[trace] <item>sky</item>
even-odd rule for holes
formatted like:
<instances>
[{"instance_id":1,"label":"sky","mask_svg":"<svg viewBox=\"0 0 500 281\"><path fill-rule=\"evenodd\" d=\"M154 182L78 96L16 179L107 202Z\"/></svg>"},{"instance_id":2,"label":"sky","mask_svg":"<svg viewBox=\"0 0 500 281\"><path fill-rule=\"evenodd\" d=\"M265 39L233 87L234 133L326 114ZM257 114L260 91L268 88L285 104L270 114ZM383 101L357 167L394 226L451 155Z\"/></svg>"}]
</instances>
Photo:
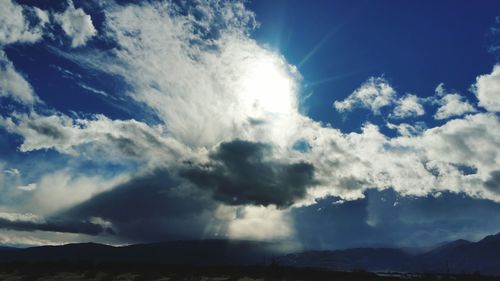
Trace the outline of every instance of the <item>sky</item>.
<instances>
[{"instance_id":1,"label":"sky","mask_svg":"<svg viewBox=\"0 0 500 281\"><path fill-rule=\"evenodd\" d=\"M279 242L296 249L340 249L352 247L427 247L456 239L474 240L500 232L500 29L500 3L496 1L305 1L124 1L60 1L0 0L0 245L28 246L90 241L115 245L185 239L238 239Z\"/></svg>"}]
</instances>

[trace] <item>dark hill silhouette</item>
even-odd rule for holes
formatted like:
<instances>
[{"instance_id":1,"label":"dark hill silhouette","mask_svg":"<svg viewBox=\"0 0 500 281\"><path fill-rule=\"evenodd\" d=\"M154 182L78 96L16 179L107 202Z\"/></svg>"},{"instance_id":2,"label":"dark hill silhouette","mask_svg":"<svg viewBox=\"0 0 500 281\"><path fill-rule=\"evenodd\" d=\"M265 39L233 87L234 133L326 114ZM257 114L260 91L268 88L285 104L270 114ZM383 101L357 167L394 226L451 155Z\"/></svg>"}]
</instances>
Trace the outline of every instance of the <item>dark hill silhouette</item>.
<instances>
[{"instance_id":1,"label":"dark hill silhouette","mask_svg":"<svg viewBox=\"0 0 500 281\"><path fill-rule=\"evenodd\" d=\"M488 236L481 240L475 243L463 240L459 240L449 243L427 253L417 256L414 265L416 270L430 272L450 272L454 273L471 272L479 272L483 274L489 274L500 275L500 232L499 234Z\"/></svg>"},{"instance_id":2,"label":"dark hill silhouette","mask_svg":"<svg viewBox=\"0 0 500 281\"><path fill-rule=\"evenodd\" d=\"M297 253L285 254L279 250L280 244L250 241L215 240L175 241L117 247L92 243L71 244L60 246L45 246L20 249L6 248L0 248L0 263L19 262L83 262L116 263L157 264L200 266L221 265L266 265L277 263L284 266L303 267L310 267L340 271L355 271L364 270L378 272L416 272L439 273L478 273L492 275L500 275L500 234L488 236L477 242L471 242L464 240L458 240L443 244L432 250L422 253L409 252L401 249L383 248L359 248L330 251L309 251Z\"/></svg>"},{"instance_id":3,"label":"dark hill silhouette","mask_svg":"<svg viewBox=\"0 0 500 281\"><path fill-rule=\"evenodd\" d=\"M354 271L358 270L379 271L400 271L411 261L412 256L398 249L384 248L355 248L353 249L331 251L309 251L300 253L290 254L283 256L278 259L278 263L288 266L309 267L313 267L341 271Z\"/></svg>"},{"instance_id":4,"label":"dark hill silhouette","mask_svg":"<svg viewBox=\"0 0 500 281\"><path fill-rule=\"evenodd\" d=\"M443 244L432 250L419 254L412 254L398 249L376 248L365 248L330 251L311 251L300 253L286 255L280 258L280 262L285 265L305 267L316 267L334 270L351 270L362 269L372 271L424 272L431 273L477 273L493 275L500 275L500 232L499 234L488 236L477 242L472 242L464 240L458 240Z\"/></svg>"},{"instance_id":5,"label":"dark hill silhouette","mask_svg":"<svg viewBox=\"0 0 500 281\"><path fill-rule=\"evenodd\" d=\"M93 243L70 244L59 246L43 246L20 249L0 250L0 262L57 262L62 261L71 262L75 261L96 262L156 263L167 264L200 265L235 265L264 264L269 263L273 255L277 254L278 244L252 241L212 240L199 240L195 241L175 241L117 247Z\"/></svg>"}]
</instances>

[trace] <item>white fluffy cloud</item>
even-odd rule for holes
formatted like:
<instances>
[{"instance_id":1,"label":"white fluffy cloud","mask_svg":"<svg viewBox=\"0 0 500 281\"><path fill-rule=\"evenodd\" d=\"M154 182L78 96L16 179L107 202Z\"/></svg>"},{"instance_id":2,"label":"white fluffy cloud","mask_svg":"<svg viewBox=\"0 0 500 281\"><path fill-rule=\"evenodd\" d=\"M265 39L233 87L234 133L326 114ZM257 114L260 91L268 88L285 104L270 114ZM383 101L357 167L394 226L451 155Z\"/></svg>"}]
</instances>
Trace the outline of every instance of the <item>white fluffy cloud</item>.
<instances>
[{"instance_id":1,"label":"white fluffy cloud","mask_svg":"<svg viewBox=\"0 0 500 281\"><path fill-rule=\"evenodd\" d=\"M479 106L483 107L487 110L493 112L500 112L500 65L496 65L493 69L492 73L478 76L476 81L475 88L476 94L479 101Z\"/></svg>"},{"instance_id":2,"label":"white fluffy cloud","mask_svg":"<svg viewBox=\"0 0 500 281\"><path fill-rule=\"evenodd\" d=\"M421 196L439 191L463 192L472 196L500 201L500 196L484 188L484 183L490 179L490 174L500 168L500 153L497 148L500 143L500 120L494 114L476 114L452 120L442 126L428 129L420 129L414 133L401 135L392 139L382 134L377 126L369 124L364 127L361 133L344 134L334 128L323 128L318 125L310 124L301 131L301 136L311 144L311 151L307 156L317 169L317 176L321 183L317 188L310 189L310 202L314 202L314 198L330 195L339 196L346 200L362 197L365 188L393 188L401 194L408 195ZM472 174L464 174L460 167L471 167L478 170Z\"/></svg>"},{"instance_id":3,"label":"white fluffy cloud","mask_svg":"<svg viewBox=\"0 0 500 281\"><path fill-rule=\"evenodd\" d=\"M6 56L4 52L0 49L0 97L9 97L21 103L30 105L36 103L38 99L31 86L21 74L17 72L13 64Z\"/></svg>"},{"instance_id":4,"label":"white fluffy cloud","mask_svg":"<svg viewBox=\"0 0 500 281\"><path fill-rule=\"evenodd\" d=\"M393 113L395 117L400 118L405 118L415 116L420 116L425 114L425 111L423 106L420 100L416 95L408 94L407 95L403 97L396 102L396 106Z\"/></svg>"},{"instance_id":5,"label":"white fluffy cloud","mask_svg":"<svg viewBox=\"0 0 500 281\"><path fill-rule=\"evenodd\" d=\"M464 97L458 94L447 94L441 98L439 102L440 106L434 116L434 118L439 120L457 116L460 116L468 113L472 113L478 111L469 102L464 99Z\"/></svg>"},{"instance_id":6,"label":"white fluffy cloud","mask_svg":"<svg viewBox=\"0 0 500 281\"><path fill-rule=\"evenodd\" d=\"M42 39L44 28L49 20L48 13L38 8L25 7L17 4L9 0L0 0L0 97L9 97L16 101L24 104L31 105L38 102L38 98L30 85L23 75L16 71L14 64L10 61L3 50L4 46L17 43L34 43Z\"/></svg>"},{"instance_id":7,"label":"white fluffy cloud","mask_svg":"<svg viewBox=\"0 0 500 281\"><path fill-rule=\"evenodd\" d=\"M438 120L447 119L452 117L461 116L468 113L473 113L477 111L472 104L469 103L464 97L457 93L447 93L444 87L443 82L437 86L435 91L437 97L434 101L440 106L434 116L434 118Z\"/></svg>"},{"instance_id":8,"label":"white fluffy cloud","mask_svg":"<svg viewBox=\"0 0 500 281\"><path fill-rule=\"evenodd\" d=\"M97 32L94 26L90 15L86 14L82 8L76 8L71 0L69 0L67 9L63 13L55 14L54 17L56 21L60 24L65 34L71 38L71 45L73 48L85 45L88 40L94 36Z\"/></svg>"},{"instance_id":9,"label":"white fluffy cloud","mask_svg":"<svg viewBox=\"0 0 500 281\"><path fill-rule=\"evenodd\" d=\"M48 13L37 8L28 8L17 4L11 0L0 0L0 46L15 43L33 43L41 39L43 35L43 29L48 20ZM25 17L25 14L31 14L36 17L37 22L33 25L27 17Z\"/></svg>"},{"instance_id":10,"label":"white fluffy cloud","mask_svg":"<svg viewBox=\"0 0 500 281\"><path fill-rule=\"evenodd\" d=\"M375 114L380 114L380 108L387 106L393 103L396 95L396 91L392 87L387 80L381 77L375 78L376 77L371 77L360 87L353 92L352 94L342 101L334 101L334 107L340 112L349 111L356 107L360 107L370 109Z\"/></svg>"}]
</instances>

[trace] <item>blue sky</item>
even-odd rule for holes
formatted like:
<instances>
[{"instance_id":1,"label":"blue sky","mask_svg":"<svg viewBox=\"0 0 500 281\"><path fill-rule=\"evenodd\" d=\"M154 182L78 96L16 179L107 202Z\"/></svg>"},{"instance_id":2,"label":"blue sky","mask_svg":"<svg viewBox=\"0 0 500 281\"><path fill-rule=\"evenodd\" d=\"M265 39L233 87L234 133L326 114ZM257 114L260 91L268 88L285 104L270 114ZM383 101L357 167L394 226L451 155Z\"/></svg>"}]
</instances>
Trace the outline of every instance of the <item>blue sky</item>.
<instances>
[{"instance_id":1,"label":"blue sky","mask_svg":"<svg viewBox=\"0 0 500 281\"><path fill-rule=\"evenodd\" d=\"M494 37L490 32L499 10L498 3L487 1L482 5L469 1L409 2L395 1L318 1L311 5L306 5L300 1L254 1L250 6L256 13L261 25L254 35L257 39L279 49L289 62L298 65L303 61L300 71L313 94L307 103L309 108L315 107L307 113L318 121L335 122L337 126L347 131L359 129L361 120L366 121L364 112L354 113L347 123L341 121L342 117L331 110L331 100L343 99L369 77L385 75L398 91L413 93L419 96L425 97L434 95L434 90L439 83L444 83L451 89L459 91L470 99L474 99L474 95L467 91L476 78L478 73L489 73L496 62L495 55L487 51L494 42ZM351 119L360 119L356 122Z\"/></svg>"},{"instance_id":2,"label":"blue sky","mask_svg":"<svg viewBox=\"0 0 500 281\"><path fill-rule=\"evenodd\" d=\"M0 244L29 245L90 241L117 244L166 240L216 238L279 241L304 249L317 248L328 249L367 246L424 247L458 238L473 239L499 232L500 172L500 68L497 64L500 29L500 5L494 1L322 1L183 2L155 1L26 1L0 0L0 233Z\"/></svg>"}]
</instances>

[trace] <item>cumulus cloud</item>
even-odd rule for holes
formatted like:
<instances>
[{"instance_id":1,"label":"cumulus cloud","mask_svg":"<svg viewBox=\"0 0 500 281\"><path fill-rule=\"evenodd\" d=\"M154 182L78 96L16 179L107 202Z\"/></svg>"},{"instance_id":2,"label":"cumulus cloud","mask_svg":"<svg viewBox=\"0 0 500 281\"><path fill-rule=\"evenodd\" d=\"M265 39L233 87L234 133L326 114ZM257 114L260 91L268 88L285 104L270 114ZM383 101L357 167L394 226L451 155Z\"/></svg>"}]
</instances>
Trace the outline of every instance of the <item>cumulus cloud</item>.
<instances>
[{"instance_id":1,"label":"cumulus cloud","mask_svg":"<svg viewBox=\"0 0 500 281\"><path fill-rule=\"evenodd\" d=\"M314 185L314 166L306 162L292 163L284 163L272 159L272 149L269 145L238 140L222 143L210 156L210 162L188 168L181 171L181 175L203 189L211 190L215 199L231 205L253 204L266 206L272 204L281 207L286 207L293 204L295 200L305 196L307 187Z\"/></svg>"},{"instance_id":2,"label":"cumulus cloud","mask_svg":"<svg viewBox=\"0 0 500 281\"><path fill-rule=\"evenodd\" d=\"M380 109L393 103L395 98L396 92L385 78L381 77L371 77L362 85L352 93L352 94L342 101L334 101L334 107L340 112L349 111L357 107L365 108L371 110L375 114L380 114Z\"/></svg>"},{"instance_id":3,"label":"cumulus cloud","mask_svg":"<svg viewBox=\"0 0 500 281\"><path fill-rule=\"evenodd\" d=\"M420 116L425 114L424 108L419 98L416 95L408 94L396 101L396 107L394 108L393 115L398 118L404 118L416 116Z\"/></svg>"},{"instance_id":4,"label":"cumulus cloud","mask_svg":"<svg viewBox=\"0 0 500 281\"><path fill-rule=\"evenodd\" d=\"M489 111L494 112L500 112L500 65L496 65L493 69L492 73L478 76L476 80L475 89L476 94L479 101L479 105Z\"/></svg>"},{"instance_id":5,"label":"cumulus cloud","mask_svg":"<svg viewBox=\"0 0 500 281\"><path fill-rule=\"evenodd\" d=\"M416 122L418 123L411 124L405 123L397 124L388 123L387 126L389 128L395 130L402 136L406 136L408 137L420 135L422 133L427 129L427 126L422 122Z\"/></svg>"},{"instance_id":6,"label":"cumulus cloud","mask_svg":"<svg viewBox=\"0 0 500 281\"><path fill-rule=\"evenodd\" d=\"M67 36L71 38L71 45L73 48L82 46L86 44L89 39L96 35L97 32L94 26L90 15L86 14L82 8L75 8L73 1L69 0L67 9L62 13L56 14L54 15L55 21L61 25L61 27Z\"/></svg>"},{"instance_id":7,"label":"cumulus cloud","mask_svg":"<svg viewBox=\"0 0 500 281\"><path fill-rule=\"evenodd\" d=\"M444 87L443 82L437 86L435 91L437 96L439 97L435 102L440 105L438 109L434 116L435 119L440 120L463 115L468 113L472 113L477 111L464 97L457 93L447 93Z\"/></svg>"},{"instance_id":8,"label":"cumulus cloud","mask_svg":"<svg viewBox=\"0 0 500 281\"><path fill-rule=\"evenodd\" d=\"M451 190L455 192L462 192L474 197L486 198L499 201L499 197L482 186L489 177L489 173L500 165L500 156L498 150L500 122L495 114L476 114L467 116L462 119L454 119L441 126L422 130L417 134L404 134L398 137L390 138L381 133L379 127L372 124L365 125L362 131L345 134L336 129L316 126L311 124L301 132L303 139L307 140L311 147L311 151L303 156L314 164L316 177L320 184L308 189L309 200L304 204L310 204L317 198L335 195L344 200L351 200L364 197L363 191L370 187L376 187L380 189L393 188L402 195L422 196L437 191ZM463 172L462 166L477 168L474 174Z\"/></svg>"},{"instance_id":9,"label":"cumulus cloud","mask_svg":"<svg viewBox=\"0 0 500 281\"><path fill-rule=\"evenodd\" d=\"M18 72L16 70L13 64L7 57L3 50L0 49L0 97L9 97L13 99L18 102L29 105L36 103L39 100L28 81Z\"/></svg>"},{"instance_id":10,"label":"cumulus cloud","mask_svg":"<svg viewBox=\"0 0 500 281\"><path fill-rule=\"evenodd\" d=\"M0 46L16 43L33 43L41 39L43 35L43 28L48 22L48 13L38 8L30 8L19 5L11 0L0 0ZM33 17L36 19L34 23Z\"/></svg>"},{"instance_id":11,"label":"cumulus cloud","mask_svg":"<svg viewBox=\"0 0 500 281\"><path fill-rule=\"evenodd\" d=\"M434 116L434 118L439 120L457 116L463 115L467 113L472 113L477 111L474 106L464 99L464 97L458 94L447 94L441 98L439 102L440 106Z\"/></svg>"}]
</instances>

